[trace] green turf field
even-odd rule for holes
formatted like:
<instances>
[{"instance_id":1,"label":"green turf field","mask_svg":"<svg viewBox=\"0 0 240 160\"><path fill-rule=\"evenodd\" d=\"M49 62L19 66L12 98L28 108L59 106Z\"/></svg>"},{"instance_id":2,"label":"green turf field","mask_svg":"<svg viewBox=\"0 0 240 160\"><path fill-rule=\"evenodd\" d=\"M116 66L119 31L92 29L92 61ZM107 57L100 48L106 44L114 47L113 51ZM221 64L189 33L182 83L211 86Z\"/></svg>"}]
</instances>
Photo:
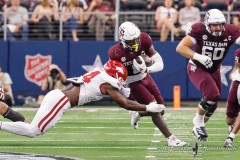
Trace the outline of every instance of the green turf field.
<instances>
[{"instance_id":1,"label":"green turf field","mask_svg":"<svg viewBox=\"0 0 240 160\"><path fill-rule=\"evenodd\" d=\"M155 127L152 123L150 117L145 117L140 120L139 125L139 129L134 130L130 125L130 117L127 110L115 107L109 108L81 109L77 108L64 114L60 122L52 129L43 135L33 138L23 137L0 131L0 152L19 152L40 154L49 155L63 155L69 157L76 157L88 160L164 160L168 159L172 160L176 159L177 160L181 159L185 160L190 159L223 160L229 159L234 160L239 160L240 154L239 148L240 144L240 139L237 135L234 142L236 146L232 149L225 150L222 146L227 136L227 127L225 123L225 116L224 109L218 110L207 125L207 129L209 136L209 141L201 144L200 143L198 155L194 158L192 154L192 144L194 140L193 136L191 132L192 126L192 119L195 113L195 109L185 110L184 109L176 110L167 109L166 113L164 116L171 131L178 137L188 142L189 146L182 148L175 148L167 147L166 139L163 136ZM21 111L23 114L32 119L36 110L31 111ZM6 119L0 118L1 121Z\"/></svg>"}]
</instances>

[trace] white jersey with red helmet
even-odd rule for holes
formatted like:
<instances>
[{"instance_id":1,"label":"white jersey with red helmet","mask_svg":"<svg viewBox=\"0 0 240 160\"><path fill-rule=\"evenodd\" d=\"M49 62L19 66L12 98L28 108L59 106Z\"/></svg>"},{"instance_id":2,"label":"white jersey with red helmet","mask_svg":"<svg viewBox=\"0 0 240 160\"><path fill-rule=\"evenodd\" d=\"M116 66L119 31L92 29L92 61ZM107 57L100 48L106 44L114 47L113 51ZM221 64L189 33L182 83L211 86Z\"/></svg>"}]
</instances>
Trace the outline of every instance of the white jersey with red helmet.
<instances>
[{"instance_id":1,"label":"white jersey with red helmet","mask_svg":"<svg viewBox=\"0 0 240 160\"><path fill-rule=\"evenodd\" d=\"M119 90L121 90L122 86L122 85L119 81L119 80L108 75L103 68L97 68L87 73L80 77L76 78L72 78L68 79L69 81L74 83L76 84L80 84L80 89L78 105L82 105L89 102L93 101L97 101L108 95L106 95L102 94L101 89L101 85L105 84L109 84L118 89Z\"/></svg>"}]
</instances>

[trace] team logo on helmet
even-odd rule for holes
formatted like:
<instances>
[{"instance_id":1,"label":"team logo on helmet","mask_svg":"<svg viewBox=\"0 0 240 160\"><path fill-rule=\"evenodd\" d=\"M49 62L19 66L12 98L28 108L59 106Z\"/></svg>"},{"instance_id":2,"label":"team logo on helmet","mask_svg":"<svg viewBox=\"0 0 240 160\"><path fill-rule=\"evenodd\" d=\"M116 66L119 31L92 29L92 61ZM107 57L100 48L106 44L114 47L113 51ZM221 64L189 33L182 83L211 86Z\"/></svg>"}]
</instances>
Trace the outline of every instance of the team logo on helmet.
<instances>
[{"instance_id":1,"label":"team logo on helmet","mask_svg":"<svg viewBox=\"0 0 240 160\"><path fill-rule=\"evenodd\" d=\"M49 66L51 65L52 57L51 55L45 56L44 56L40 54L37 54L33 56L29 55L26 55L25 58L25 67L24 74L27 80L36 84L39 86L41 86L41 85L48 75Z\"/></svg>"},{"instance_id":2,"label":"team logo on helmet","mask_svg":"<svg viewBox=\"0 0 240 160\"><path fill-rule=\"evenodd\" d=\"M116 68L117 72L123 74L124 74L123 68L117 67Z\"/></svg>"}]
</instances>

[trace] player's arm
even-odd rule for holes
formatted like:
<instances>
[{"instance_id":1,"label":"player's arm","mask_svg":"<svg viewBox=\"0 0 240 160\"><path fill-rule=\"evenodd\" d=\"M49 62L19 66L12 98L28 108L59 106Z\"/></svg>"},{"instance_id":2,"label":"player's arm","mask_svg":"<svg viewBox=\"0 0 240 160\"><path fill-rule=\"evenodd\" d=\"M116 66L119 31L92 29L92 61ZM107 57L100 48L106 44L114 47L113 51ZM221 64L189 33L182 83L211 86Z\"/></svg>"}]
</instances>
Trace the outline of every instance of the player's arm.
<instances>
[{"instance_id":1,"label":"player's arm","mask_svg":"<svg viewBox=\"0 0 240 160\"><path fill-rule=\"evenodd\" d=\"M162 71L164 67L164 65L161 55L157 52L153 46L152 44L151 47L149 49L149 55L151 59L153 62L153 64L149 67L147 67L147 71L148 73L152 73L160 71Z\"/></svg>"},{"instance_id":2,"label":"player's arm","mask_svg":"<svg viewBox=\"0 0 240 160\"><path fill-rule=\"evenodd\" d=\"M105 93L109 95L112 99L115 102L121 107L128 110L142 111L146 111L146 105L140 104L139 103L135 101L129 100L120 93L117 88L115 88L109 84L107 84L102 86L102 91L104 87L104 89Z\"/></svg>"},{"instance_id":3,"label":"player's arm","mask_svg":"<svg viewBox=\"0 0 240 160\"><path fill-rule=\"evenodd\" d=\"M209 57L205 55L200 54L202 53L197 53L192 50L191 47L192 46L194 45L194 39L193 39L188 35L184 37L178 45L176 49L177 52L179 53L183 56L187 58L193 59L200 62L202 64L207 68L211 68L213 64L213 63L210 57Z\"/></svg>"},{"instance_id":4,"label":"player's arm","mask_svg":"<svg viewBox=\"0 0 240 160\"><path fill-rule=\"evenodd\" d=\"M141 104L135 101L129 100L122 95L118 90L109 84L103 84L101 88L102 92L110 96L112 99L114 101L121 107L128 110L141 111L157 112L161 112L165 107L162 105L154 103L152 103L148 105Z\"/></svg>"},{"instance_id":5,"label":"player's arm","mask_svg":"<svg viewBox=\"0 0 240 160\"><path fill-rule=\"evenodd\" d=\"M229 79L232 80L232 76L235 71L239 68L240 64L239 62L235 60L234 63L234 68L233 66L232 70L229 75Z\"/></svg>"},{"instance_id":6,"label":"player's arm","mask_svg":"<svg viewBox=\"0 0 240 160\"><path fill-rule=\"evenodd\" d=\"M187 35L187 36L184 37L178 45L176 49L176 51L182 55L183 56L190 59L193 59L193 57L195 53L191 48L192 45L193 47L194 43L191 38L191 37Z\"/></svg>"}]
</instances>

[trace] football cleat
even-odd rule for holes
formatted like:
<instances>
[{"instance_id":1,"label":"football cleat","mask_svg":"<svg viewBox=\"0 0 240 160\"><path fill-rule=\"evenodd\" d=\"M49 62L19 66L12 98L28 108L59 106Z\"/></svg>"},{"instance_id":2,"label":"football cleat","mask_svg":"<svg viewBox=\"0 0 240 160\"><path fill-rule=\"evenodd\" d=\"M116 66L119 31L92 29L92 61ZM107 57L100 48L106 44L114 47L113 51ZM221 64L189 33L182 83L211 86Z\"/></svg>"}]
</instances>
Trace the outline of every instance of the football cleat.
<instances>
[{"instance_id":1,"label":"football cleat","mask_svg":"<svg viewBox=\"0 0 240 160\"><path fill-rule=\"evenodd\" d=\"M203 141L207 141L207 139L208 135L207 135L205 127L198 127L194 126L193 129L193 133L198 140Z\"/></svg>"},{"instance_id":2,"label":"football cleat","mask_svg":"<svg viewBox=\"0 0 240 160\"><path fill-rule=\"evenodd\" d=\"M182 141L174 136L171 136L171 137L167 139L168 143L168 146L173 147L180 147L185 146L188 144L186 142Z\"/></svg>"},{"instance_id":3,"label":"football cleat","mask_svg":"<svg viewBox=\"0 0 240 160\"><path fill-rule=\"evenodd\" d=\"M232 148L233 146L233 139L229 137L228 137L224 143L224 147L227 148Z\"/></svg>"},{"instance_id":4,"label":"football cleat","mask_svg":"<svg viewBox=\"0 0 240 160\"><path fill-rule=\"evenodd\" d=\"M140 118L140 116L138 112L136 111L129 111L129 113L131 117L131 124L134 129L137 129L138 127L138 122Z\"/></svg>"}]
</instances>

